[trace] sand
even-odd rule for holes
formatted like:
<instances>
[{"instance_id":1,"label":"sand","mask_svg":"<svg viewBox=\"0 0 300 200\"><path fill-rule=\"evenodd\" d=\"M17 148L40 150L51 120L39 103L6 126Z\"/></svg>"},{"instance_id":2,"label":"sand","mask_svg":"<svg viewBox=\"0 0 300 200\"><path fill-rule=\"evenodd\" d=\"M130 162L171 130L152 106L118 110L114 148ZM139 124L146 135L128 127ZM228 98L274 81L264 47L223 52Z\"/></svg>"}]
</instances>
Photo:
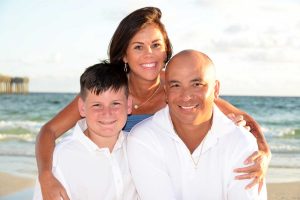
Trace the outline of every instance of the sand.
<instances>
[{"instance_id":1,"label":"sand","mask_svg":"<svg viewBox=\"0 0 300 200\"><path fill-rule=\"evenodd\" d=\"M267 184L268 194L268 200L300 200L300 182L291 182L289 183L271 183ZM17 193L17 192L22 191L27 188L33 188L35 181L34 179L21 177L14 175L9 174L0 172L0 197L3 196L10 194Z\"/></svg>"},{"instance_id":2,"label":"sand","mask_svg":"<svg viewBox=\"0 0 300 200\"><path fill-rule=\"evenodd\" d=\"M23 190L27 188L33 187L35 183L35 180L31 178L27 178L9 174L7 173L0 172L0 197L3 196L17 192Z\"/></svg>"},{"instance_id":3,"label":"sand","mask_svg":"<svg viewBox=\"0 0 300 200\"><path fill-rule=\"evenodd\" d=\"M268 200L300 200L300 182L292 182L290 183L273 183L267 184L268 198Z\"/></svg>"}]
</instances>

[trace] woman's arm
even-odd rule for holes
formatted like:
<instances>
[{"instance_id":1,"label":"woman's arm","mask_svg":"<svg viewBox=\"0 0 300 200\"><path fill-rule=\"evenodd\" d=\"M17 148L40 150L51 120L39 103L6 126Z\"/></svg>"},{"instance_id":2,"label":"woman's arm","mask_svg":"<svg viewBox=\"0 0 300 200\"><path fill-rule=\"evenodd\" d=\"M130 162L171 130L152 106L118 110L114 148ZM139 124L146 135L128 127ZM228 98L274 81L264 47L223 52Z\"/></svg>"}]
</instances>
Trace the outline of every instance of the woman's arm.
<instances>
[{"instance_id":1,"label":"woman's arm","mask_svg":"<svg viewBox=\"0 0 300 200\"><path fill-rule=\"evenodd\" d=\"M60 195L64 199L68 199L65 191L62 186L55 178L52 173L52 161L53 153L55 145L55 140L62 135L68 130L72 128L80 118L77 104L78 100L78 95L74 100L61 111L52 119L43 126L40 131L37 137L36 142L36 157L40 182L43 196L43 200L50 199L60 199Z\"/></svg>"},{"instance_id":2,"label":"woman's arm","mask_svg":"<svg viewBox=\"0 0 300 200\"><path fill-rule=\"evenodd\" d=\"M235 172L242 173L247 173L236 177L238 179L247 179L254 178L254 180L248 185L248 189L258 183L261 190L262 182L265 177L271 157L271 152L260 126L250 115L243 111L237 108L228 102L220 98L214 100L216 104L223 113L227 115L233 113L236 115L242 115L246 122L246 126L250 126L250 132L254 135L257 140L258 147L260 151L259 152L255 152L251 155L245 160L245 164L248 164L254 161L254 165L248 166L250 167L240 168L236 169Z\"/></svg>"},{"instance_id":3,"label":"woman's arm","mask_svg":"<svg viewBox=\"0 0 300 200\"><path fill-rule=\"evenodd\" d=\"M215 102L219 109L226 115L233 113L236 115L242 115L244 119L246 122L246 126L249 126L250 128L250 132L254 135L257 140L259 150L266 151L264 152L270 151L269 147L267 144L266 140L262 131L259 124L248 114L245 112L237 108L228 102L220 98L219 98L215 100Z\"/></svg>"}]
</instances>

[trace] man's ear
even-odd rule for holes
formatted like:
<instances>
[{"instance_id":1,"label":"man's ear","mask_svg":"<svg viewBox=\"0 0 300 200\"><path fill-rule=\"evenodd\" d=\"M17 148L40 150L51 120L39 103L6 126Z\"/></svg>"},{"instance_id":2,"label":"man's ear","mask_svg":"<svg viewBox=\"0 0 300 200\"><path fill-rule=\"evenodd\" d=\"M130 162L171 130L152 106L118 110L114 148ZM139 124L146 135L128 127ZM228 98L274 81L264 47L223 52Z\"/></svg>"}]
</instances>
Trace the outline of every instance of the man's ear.
<instances>
[{"instance_id":1,"label":"man's ear","mask_svg":"<svg viewBox=\"0 0 300 200\"><path fill-rule=\"evenodd\" d=\"M219 98L220 84L220 83L217 79L215 82L214 95L215 99Z\"/></svg>"},{"instance_id":2,"label":"man's ear","mask_svg":"<svg viewBox=\"0 0 300 200\"><path fill-rule=\"evenodd\" d=\"M168 103L168 100L167 95L168 97L167 92L166 85L164 85L163 88L164 88L165 96L165 102Z\"/></svg>"},{"instance_id":3,"label":"man's ear","mask_svg":"<svg viewBox=\"0 0 300 200\"><path fill-rule=\"evenodd\" d=\"M129 95L128 98L127 102L128 106L127 104L128 108L127 109L127 114L131 114L132 112L132 108L133 100L131 95Z\"/></svg>"},{"instance_id":4,"label":"man's ear","mask_svg":"<svg viewBox=\"0 0 300 200\"><path fill-rule=\"evenodd\" d=\"M81 96L80 98L79 96L78 101L78 109L81 116L82 117L86 117L85 112L85 106L84 101Z\"/></svg>"}]
</instances>

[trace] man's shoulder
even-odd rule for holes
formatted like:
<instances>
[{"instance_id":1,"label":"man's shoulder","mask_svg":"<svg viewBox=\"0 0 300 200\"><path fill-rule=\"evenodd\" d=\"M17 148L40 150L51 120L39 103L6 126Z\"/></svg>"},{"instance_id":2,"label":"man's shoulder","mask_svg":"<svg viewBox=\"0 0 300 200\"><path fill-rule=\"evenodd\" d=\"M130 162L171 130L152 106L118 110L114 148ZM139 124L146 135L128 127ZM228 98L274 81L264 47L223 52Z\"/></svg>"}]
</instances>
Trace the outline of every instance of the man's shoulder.
<instances>
[{"instance_id":1,"label":"man's shoulder","mask_svg":"<svg viewBox=\"0 0 300 200\"><path fill-rule=\"evenodd\" d=\"M168 117L168 110L165 109L167 108L163 108L163 109L157 112L152 116L140 122L133 127L130 132L128 136L129 138L134 137L144 139L156 137L160 137L162 136L164 132L168 132L170 125L170 123Z\"/></svg>"},{"instance_id":2,"label":"man's shoulder","mask_svg":"<svg viewBox=\"0 0 300 200\"><path fill-rule=\"evenodd\" d=\"M138 123L134 126L130 132L132 133L139 131L146 132L150 131L154 129L162 129L165 127L162 125L165 125L169 123L169 120L167 116L168 110L168 108L166 107L156 112L155 114L148 118Z\"/></svg>"},{"instance_id":3,"label":"man's shoulder","mask_svg":"<svg viewBox=\"0 0 300 200\"><path fill-rule=\"evenodd\" d=\"M246 145L244 146L252 145L250 146L257 145L256 140L254 136L248 131L243 127L239 126L235 124L229 119L217 108L215 108L214 113L216 117L215 117L213 122L214 124L213 129L214 127L215 133L219 135L220 139L227 143L228 145L237 144Z\"/></svg>"},{"instance_id":4,"label":"man's shoulder","mask_svg":"<svg viewBox=\"0 0 300 200\"><path fill-rule=\"evenodd\" d=\"M258 148L256 140L254 136L248 131L245 128L237 126L233 124L230 130L222 137L220 139L219 143L222 150L223 154L226 158L228 156L230 157L234 160L244 160L255 151L257 151Z\"/></svg>"},{"instance_id":5,"label":"man's shoulder","mask_svg":"<svg viewBox=\"0 0 300 200\"><path fill-rule=\"evenodd\" d=\"M234 125L234 126L231 130L228 135L229 138L237 143L243 144L247 146L248 145L256 145L256 139L253 135L253 134L248 131L243 127L241 127Z\"/></svg>"}]
</instances>

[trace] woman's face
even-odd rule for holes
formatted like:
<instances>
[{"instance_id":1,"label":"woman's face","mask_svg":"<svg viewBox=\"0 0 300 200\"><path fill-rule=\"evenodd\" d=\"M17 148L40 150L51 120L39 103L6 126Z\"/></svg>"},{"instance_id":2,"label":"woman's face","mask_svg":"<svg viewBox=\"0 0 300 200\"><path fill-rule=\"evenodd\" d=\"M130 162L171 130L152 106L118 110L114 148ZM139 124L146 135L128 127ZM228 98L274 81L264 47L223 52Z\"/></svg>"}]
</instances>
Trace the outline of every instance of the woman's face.
<instances>
[{"instance_id":1,"label":"woman's face","mask_svg":"<svg viewBox=\"0 0 300 200\"><path fill-rule=\"evenodd\" d=\"M155 80L158 76L165 63L166 58L167 56L166 51L166 47L163 36L160 30L157 25L153 24L149 24L137 32L134 36L130 41L123 60L126 64L127 62L130 67L131 76L136 76L143 79L148 80Z\"/></svg>"}]
</instances>

